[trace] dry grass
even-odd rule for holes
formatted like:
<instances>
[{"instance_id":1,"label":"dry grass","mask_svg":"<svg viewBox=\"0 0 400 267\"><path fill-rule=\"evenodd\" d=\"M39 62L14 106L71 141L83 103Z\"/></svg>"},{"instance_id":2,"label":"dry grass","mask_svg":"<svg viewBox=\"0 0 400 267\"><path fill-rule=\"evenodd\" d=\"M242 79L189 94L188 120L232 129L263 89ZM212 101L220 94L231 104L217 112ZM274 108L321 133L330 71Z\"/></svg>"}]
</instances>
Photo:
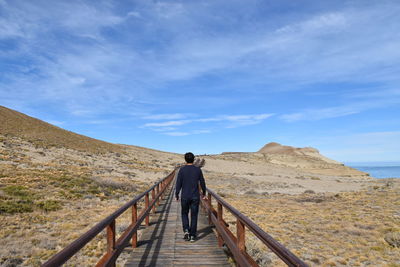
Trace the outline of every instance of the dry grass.
<instances>
[{"instance_id":1,"label":"dry grass","mask_svg":"<svg viewBox=\"0 0 400 267\"><path fill-rule=\"evenodd\" d=\"M94 154L70 149L52 147L48 148L38 147L33 143L17 137L0 136L0 266L39 266L47 259L63 248L108 215L148 187L155 181L161 178L179 162L175 155L167 154L168 158L163 160L164 154L160 152L124 146L121 153ZM81 252L70 260L66 266L93 266L101 255L105 252L105 238L103 233L90 242ZM118 235L126 228L129 223L130 215L129 211L117 220ZM160 160L165 161L161 165Z\"/></svg>"},{"instance_id":2,"label":"dry grass","mask_svg":"<svg viewBox=\"0 0 400 267\"><path fill-rule=\"evenodd\" d=\"M257 223L267 232L312 266L395 266L400 263L400 250L384 240L389 234L392 239L397 238L397 234L400 230L399 208L400 204L400 186L386 188L385 184L377 190L371 189L366 191L335 194L273 195L264 198L256 197L227 197L228 202L239 209ZM277 259L273 260L267 248L260 244L254 246L253 238L250 232L247 238L250 245L250 251L258 260L262 266L286 266ZM228 217L228 221L234 224L233 219Z\"/></svg>"},{"instance_id":3,"label":"dry grass","mask_svg":"<svg viewBox=\"0 0 400 267\"><path fill-rule=\"evenodd\" d=\"M2 168L0 209L1 225L0 236L1 240L0 261L21 261L24 265L33 266L38 266L45 260L78 237L101 219L112 212L127 201L130 195L134 195L143 187L115 182L101 182L88 178L84 171L72 173L66 170L36 170L32 169L16 170L12 168ZM74 267L79 262L85 265L92 265L97 258L104 251L104 237L98 237L85 247L81 254L82 257L75 257L69 264Z\"/></svg>"}]
</instances>

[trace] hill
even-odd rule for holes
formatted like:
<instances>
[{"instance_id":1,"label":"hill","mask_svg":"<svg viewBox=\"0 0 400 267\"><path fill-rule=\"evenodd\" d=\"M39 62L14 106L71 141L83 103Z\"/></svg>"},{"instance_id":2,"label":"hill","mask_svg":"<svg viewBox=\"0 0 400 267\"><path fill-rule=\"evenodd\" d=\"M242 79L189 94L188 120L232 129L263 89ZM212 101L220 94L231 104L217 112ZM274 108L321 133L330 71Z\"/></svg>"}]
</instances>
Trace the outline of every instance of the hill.
<instances>
[{"instance_id":1,"label":"hill","mask_svg":"<svg viewBox=\"0 0 400 267\"><path fill-rule=\"evenodd\" d=\"M286 146L275 142L272 142L265 145L259 150L256 152L225 152L220 155L213 156L216 159L222 159L230 161L236 161L262 165L270 174L273 169L276 176L280 176L284 173L290 173L292 174L287 174L290 179L294 177L316 175L314 174L332 177L353 177L348 181L353 181L358 177L364 179L368 177L367 173L349 167L339 162L326 157L320 154L318 150L312 147L298 148L290 146ZM247 167L242 167L249 171L253 168L247 164ZM264 179L267 176L263 175Z\"/></svg>"},{"instance_id":2,"label":"hill","mask_svg":"<svg viewBox=\"0 0 400 267\"><path fill-rule=\"evenodd\" d=\"M0 106L0 134L7 136L15 136L31 142L40 147L60 147L73 149L75 150L95 153L116 152L121 152L121 146L102 141L68 131L40 120L11 109L9 109L3 106Z\"/></svg>"},{"instance_id":3,"label":"hill","mask_svg":"<svg viewBox=\"0 0 400 267\"><path fill-rule=\"evenodd\" d=\"M177 154L164 152L133 146L112 144L71 132L13 110L0 106L0 266L40 266L43 261L66 245L107 215L168 173L178 164L182 162L182 157ZM90 244L84 251L81 258L77 257L70 266L92 266L96 261L95 249ZM96 240L97 254L104 250L105 240ZM121 230L128 225L129 216L118 223Z\"/></svg>"},{"instance_id":4,"label":"hill","mask_svg":"<svg viewBox=\"0 0 400 267\"><path fill-rule=\"evenodd\" d=\"M257 153L269 155L277 155L286 156L291 157L289 156L300 158L305 158L311 161L313 160L317 160L328 163L333 164L337 164L342 165L341 163L321 155L317 149L310 147L298 148L290 146L286 146L275 142L271 142L262 147Z\"/></svg>"},{"instance_id":5,"label":"hill","mask_svg":"<svg viewBox=\"0 0 400 267\"><path fill-rule=\"evenodd\" d=\"M299 152L304 152L319 153L319 151L317 149L309 147L303 148L297 148L289 146L285 146L275 142L270 142L272 143L269 143L264 146L257 152L260 153L287 153L287 154Z\"/></svg>"}]
</instances>

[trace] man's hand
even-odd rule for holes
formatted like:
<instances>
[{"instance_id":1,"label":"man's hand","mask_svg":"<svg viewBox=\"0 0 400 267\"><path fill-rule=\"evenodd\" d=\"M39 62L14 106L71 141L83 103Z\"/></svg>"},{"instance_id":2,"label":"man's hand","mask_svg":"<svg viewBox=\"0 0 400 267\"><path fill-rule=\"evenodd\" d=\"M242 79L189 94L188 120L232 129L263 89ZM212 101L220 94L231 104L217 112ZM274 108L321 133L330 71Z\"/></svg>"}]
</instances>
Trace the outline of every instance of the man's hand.
<instances>
[{"instance_id":1,"label":"man's hand","mask_svg":"<svg viewBox=\"0 0 400 267\"><path fill-rule=\"evenodd\" d=\"M203 200L207 200L207 196L205 195L203 195L202 198Z\"/></svg>"}]
</instances>

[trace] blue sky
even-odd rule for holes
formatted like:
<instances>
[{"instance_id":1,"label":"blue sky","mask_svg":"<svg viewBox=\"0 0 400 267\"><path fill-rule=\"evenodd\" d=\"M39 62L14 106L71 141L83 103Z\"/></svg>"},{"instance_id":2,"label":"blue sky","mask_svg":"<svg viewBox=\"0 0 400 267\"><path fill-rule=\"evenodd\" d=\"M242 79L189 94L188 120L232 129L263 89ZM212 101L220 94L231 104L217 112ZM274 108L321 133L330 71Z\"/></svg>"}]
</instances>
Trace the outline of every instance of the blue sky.
<instances>
[{"instance_id":1,"label":"blue sky","mask_svg":"<svg viewBox=\"0 0 400 267\"><path fill-rule=\"evenodd\" d=\"M400 1L289 1L285 0L249 1L110 1L40 1L0 0L0 104L17 110L75 132L111 142L136 145L174 152L217 153L225 151L256 151L265 144L272 141L295 146L314 146L325 155L340 161L400 161L400 7Z\"/></svg>"}]
</instances>

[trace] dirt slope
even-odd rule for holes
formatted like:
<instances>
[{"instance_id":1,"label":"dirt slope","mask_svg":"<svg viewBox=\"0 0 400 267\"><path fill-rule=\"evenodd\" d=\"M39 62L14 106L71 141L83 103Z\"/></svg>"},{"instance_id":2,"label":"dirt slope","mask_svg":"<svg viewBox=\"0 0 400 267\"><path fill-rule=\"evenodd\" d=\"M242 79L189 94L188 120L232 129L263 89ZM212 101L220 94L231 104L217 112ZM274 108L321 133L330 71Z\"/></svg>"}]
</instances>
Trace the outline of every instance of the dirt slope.
<instances>
[{"instance_id":1,"label":"dirt slope","mask_svg":"<svg viewBox=\"0 0 400 267\"><path fill-rule=\"evenodd\" d=\"M96 153L113 152L120 152L122 146L98 140L68 131L40 120L2 106L0 106L0 134L7 136L13 136L21 138L34 143L35 145L43 147L61 147Z\"/></svg>"}]
</instances>

